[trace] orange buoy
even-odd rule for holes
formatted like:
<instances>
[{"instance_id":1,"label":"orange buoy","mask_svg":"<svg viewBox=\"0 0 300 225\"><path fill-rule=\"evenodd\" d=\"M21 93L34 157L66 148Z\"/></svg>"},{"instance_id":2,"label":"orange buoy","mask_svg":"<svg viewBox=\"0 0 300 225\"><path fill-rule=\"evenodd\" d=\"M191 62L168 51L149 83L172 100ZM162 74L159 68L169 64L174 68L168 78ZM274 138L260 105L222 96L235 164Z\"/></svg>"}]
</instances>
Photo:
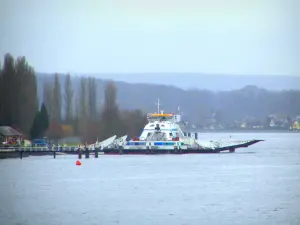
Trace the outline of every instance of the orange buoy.
<instances>
[{"instance_id":1,"label":"orange buoy","mask_svg":"<svg viewBox=\"0 0 300 225\"><path fill-rule=\"evenodd\" d=\"M77 159L76 164L77 166L81 166L82 163L78 160Z\"/></svg>"}]
</instances>

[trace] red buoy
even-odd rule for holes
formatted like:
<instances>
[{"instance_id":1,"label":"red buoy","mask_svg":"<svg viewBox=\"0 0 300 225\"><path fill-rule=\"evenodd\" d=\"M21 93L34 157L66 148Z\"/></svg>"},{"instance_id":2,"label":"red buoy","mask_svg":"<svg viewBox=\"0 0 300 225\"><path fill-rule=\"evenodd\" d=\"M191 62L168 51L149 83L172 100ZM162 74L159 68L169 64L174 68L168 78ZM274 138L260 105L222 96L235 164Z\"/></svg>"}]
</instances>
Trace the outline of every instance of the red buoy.
<instances>
[{"instance_id":1,"label":"red buoy","mask_svg":"<svg viewBox=\"0 0 300 225\"><path fill-rule=\"evenodd\" d=\"M81 162L78 160L77 159L76 164L77 166L81 166Z\"/></svg>"}]
</instances>

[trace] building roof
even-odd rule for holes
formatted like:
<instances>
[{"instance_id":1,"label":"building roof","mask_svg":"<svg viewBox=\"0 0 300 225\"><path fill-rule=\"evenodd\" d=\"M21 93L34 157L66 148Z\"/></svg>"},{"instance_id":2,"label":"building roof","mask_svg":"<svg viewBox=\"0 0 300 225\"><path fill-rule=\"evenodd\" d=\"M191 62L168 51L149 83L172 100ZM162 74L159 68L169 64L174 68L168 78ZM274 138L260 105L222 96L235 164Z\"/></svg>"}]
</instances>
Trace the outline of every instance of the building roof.
<instances>
[{"instance_id":1,"label":"building roof","mask_svg":"<svg viewBox=\"0 0 300 225\"><path fill-rule=\"evenodd\" d=\"M22 136L22 134L16 130L8 126L0 126L0 135L7 136Z\"/></svg>"}]
</instances>

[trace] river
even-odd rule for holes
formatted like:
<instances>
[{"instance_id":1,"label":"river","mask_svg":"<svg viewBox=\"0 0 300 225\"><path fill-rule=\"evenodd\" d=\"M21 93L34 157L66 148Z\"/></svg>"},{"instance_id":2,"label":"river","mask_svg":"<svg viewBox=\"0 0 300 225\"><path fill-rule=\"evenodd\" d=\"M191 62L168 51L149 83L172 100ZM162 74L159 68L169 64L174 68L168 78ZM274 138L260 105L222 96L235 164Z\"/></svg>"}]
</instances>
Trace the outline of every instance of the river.
<instances>
[{"instance_id":1,"label":"river","mask_svg":"<svg viewBox=\"0 0 300 225\"><path fill-rule=\"evenodd\" d=\"M58 155L56 159L51 156L42 156L0 160L0 225L7 225L91 225L95 224L162 225L233 225L237 224L246 225L263 224L282 225L300 225L300 133L207 133L200 134L199 138L216 140L229 137L240 139L262 139L267 140L243 149L238 149L235 153L172 155L132 155L108 156L100 155L98 159L92 157L88 159L81 159L82 166L75 166L76 156L64 156Z\"/></svg>"}]
</instances>

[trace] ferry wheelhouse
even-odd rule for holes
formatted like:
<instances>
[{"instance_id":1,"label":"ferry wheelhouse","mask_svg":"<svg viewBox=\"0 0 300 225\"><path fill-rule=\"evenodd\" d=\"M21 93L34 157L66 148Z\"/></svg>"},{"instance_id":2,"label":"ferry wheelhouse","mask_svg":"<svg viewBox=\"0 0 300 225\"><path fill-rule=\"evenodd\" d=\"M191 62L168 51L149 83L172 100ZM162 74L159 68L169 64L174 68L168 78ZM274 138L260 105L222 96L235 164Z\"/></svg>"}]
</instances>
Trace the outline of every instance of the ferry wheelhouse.
<instances>
[{"instance_id":1,"label":"ferry wheelhouse","mask_svg":"<svg viewBox=\"0 0 300 225\"><path fill-rule=\"evenodd\" d=\"M185 137L180 127L176 122L177 118L177 115L165 113L161 112L162 113L156 113L148 114L148 124L144 128L140 136L141 137L136 137L126 143L123 149L162 149L166 150L171 149L169 150L178 149L186 149L187 145L181 140Z\"/></svg>"}]
</instances>

